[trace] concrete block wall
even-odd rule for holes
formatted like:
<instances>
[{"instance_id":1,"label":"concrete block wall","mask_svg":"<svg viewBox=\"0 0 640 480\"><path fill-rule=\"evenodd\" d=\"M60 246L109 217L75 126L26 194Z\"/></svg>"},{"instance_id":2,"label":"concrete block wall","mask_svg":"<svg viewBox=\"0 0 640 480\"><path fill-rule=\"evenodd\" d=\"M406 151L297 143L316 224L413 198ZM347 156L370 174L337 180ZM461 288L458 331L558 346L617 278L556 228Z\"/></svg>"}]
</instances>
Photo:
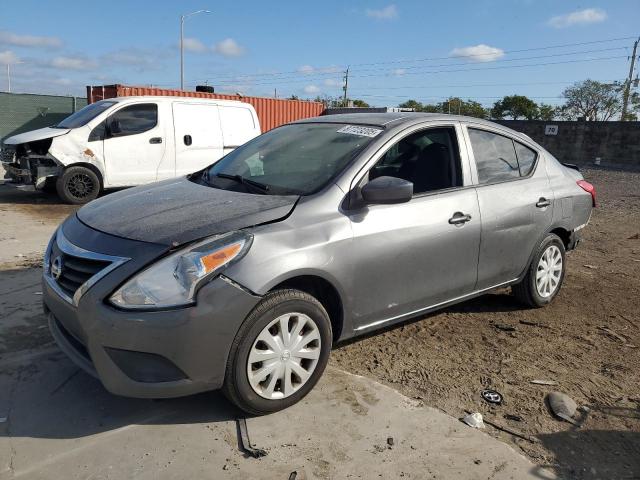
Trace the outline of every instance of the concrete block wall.
<instances>
[{"instance_id":1,"label":"concrete block wall","mask_svg":"<svg viewBox=\"0 0 640 480\"><path fill-rule=\"evenodd\" d=\"M640 122L619 122L615 121L607 122L553 121L499 120L499 123L527 135L545 148L559 160L564 163L571 163L583 166L598 164L602 166L633 170L640 170ZM549 136L547 126L557 126L557 134Z\"/></svg>"}]
</instances>

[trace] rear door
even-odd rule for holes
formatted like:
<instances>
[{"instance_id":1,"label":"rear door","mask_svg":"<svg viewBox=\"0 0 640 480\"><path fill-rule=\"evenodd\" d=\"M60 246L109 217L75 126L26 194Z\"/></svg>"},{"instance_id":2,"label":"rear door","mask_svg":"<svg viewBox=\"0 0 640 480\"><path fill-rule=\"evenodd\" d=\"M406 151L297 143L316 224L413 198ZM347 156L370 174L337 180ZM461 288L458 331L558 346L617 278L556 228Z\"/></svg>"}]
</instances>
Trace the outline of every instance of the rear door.
<instances>
[{"instance_id":1,"label":"rear door","mask_svg":"<svg viewBox=\"0 0 640 480\"><path fill-rule=\"evenodd\" d=\"M219 109L224 145L224 155L260 134L259 128L255 121L253 113L250 109L243 106L238 106L220 105Z\"/></svg>"},{"instance_id":2,"label":"rear door","mask_svg":"<svg viewBox=\"0 0 640 480\"><path fill-rule=\"evenodd\" d=\"M175 142L175 168L176 176L192 173L213 163L223 156L223 140L220 119L217 105L213 104L181 102L173 102L173 118Z\"/></svg>"},{"instance_id":3,"label":"rear door","mask_svg":"<svg viewBox=\"0 0 640 480\"><path fill-rule=\"evenodd\" d=\"M165 157L166 151L165 135L166 123L159 114L159 104L152 102L128 104L118 109L107 118L106 122L107 128L103 147L106 178L108 186L126 186L142 184L155 181L157 177L157 172Z\"/></svg>"},{"instance_id":4,"label":"rear door","mask_svg":"<svg viewBox=\"0 0 640 480\"><path fill-rule=\"evenodd\" d=\"M466 152L459 149L456 132L460 127L456 123L429 128L414 129L391 144L378 158L361 180L356 180L360 186L377 176L393 176L414 182L414 196L409 202L395 205L369 205L349 215L354 236L352 256L354 268L354 285L358 286L353 298L353 312L356 331L394 321L455 298L471 293L476 283L478 252L480 237L480 218L475 188L471 185Z\"/></svg>"},{"instance_id":5,"label":"rear door","mask_svg":"<svg viewBox=\"0 0 640 480\"><path fill-rule=\"evenodd\" d=\"M551 225L553 213L553 195L541 156L533 147L511 137L503 131L480 125L476 126L471 124L465 127L469 151L473 160L472 164L482 221L482 227L478 269L478 280L477 289L484 289L514 280L525 270L530 256L542 236Z\"/></svg>"}]
</instances>

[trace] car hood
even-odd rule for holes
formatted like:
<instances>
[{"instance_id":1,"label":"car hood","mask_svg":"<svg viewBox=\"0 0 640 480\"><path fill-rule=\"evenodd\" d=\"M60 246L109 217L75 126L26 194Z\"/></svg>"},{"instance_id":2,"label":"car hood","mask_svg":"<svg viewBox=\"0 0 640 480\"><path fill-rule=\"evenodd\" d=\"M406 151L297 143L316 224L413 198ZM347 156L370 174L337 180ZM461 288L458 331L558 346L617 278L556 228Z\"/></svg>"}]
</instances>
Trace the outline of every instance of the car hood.
<instances>
[{"instance_id":1,"label":"car hood","mask_svg":"<svg viewBox=\"0 0 640 480\"><path fill-rule=\"evenodd\" d=\"M15 135L4 140L3 144L10 145L15 145L27 143L45 139L52 138L66 134L70 131L70 129L46 127L43 128Z\"/></svg>"},{"instance_id":2,"label":"car hood","mask_svg":"<svg viewBox=\"0 0 640 480\"><path fill-rule=\"evenodd\" d=\"M229 191L201 185L183 177L125 190L107 195L84 206L77 213L78 218L89 227L110 234L130 239L175 246L213 235L282 219L292 211L299 197L251 194Z\"/></svg>"}]
</instances>

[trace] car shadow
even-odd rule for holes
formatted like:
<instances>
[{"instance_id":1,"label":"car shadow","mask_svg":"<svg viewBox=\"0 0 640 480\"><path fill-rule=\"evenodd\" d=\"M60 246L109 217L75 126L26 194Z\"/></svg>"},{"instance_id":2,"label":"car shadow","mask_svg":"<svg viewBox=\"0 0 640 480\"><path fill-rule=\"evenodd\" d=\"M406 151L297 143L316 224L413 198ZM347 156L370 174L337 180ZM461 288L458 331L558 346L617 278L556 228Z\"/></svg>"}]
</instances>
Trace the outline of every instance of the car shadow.
<instances>
[{"instance_id":1,"label":"car shadow","mask_svg":"<svg viewBox=\"0 0 640 480\"><path fill-rule=\"evenodd\" d=\"M232 421L242 415L220 392L209 392L180 398L159 400L126 398L113 395L106 390L99 381L78 368L60 351L53 351L26 364L7 370L0 367L0 387L9 393L0 406L0 416L6 416L6 422L0 426L0 437L17 437L59 439L76 439L116 430L133 425L167 425L215 423Z\"/></svg>"}]
</instances>

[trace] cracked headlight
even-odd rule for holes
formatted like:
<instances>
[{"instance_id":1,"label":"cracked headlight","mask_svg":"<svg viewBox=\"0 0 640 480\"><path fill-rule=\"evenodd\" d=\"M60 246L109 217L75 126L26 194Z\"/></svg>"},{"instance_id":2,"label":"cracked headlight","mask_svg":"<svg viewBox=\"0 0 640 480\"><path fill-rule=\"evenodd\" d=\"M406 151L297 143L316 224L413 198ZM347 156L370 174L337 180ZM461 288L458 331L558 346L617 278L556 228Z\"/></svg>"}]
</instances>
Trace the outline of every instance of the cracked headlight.
<instances>
[{"instance_id":1,"label":"cracked headlight","mask_svg":"<svg viewBox=\"0 0 640 480\"><path fill-rule=\"evenodd\" d=\"M214 278L224 269L244 256L250 247L253 236L244 232L231 232L191 245L164 258L132 277L110 297L110 302L117 307L125 309L154 309L173 308L195 304L195 295L200 286Z\"/></svg>"}]
</instances>

